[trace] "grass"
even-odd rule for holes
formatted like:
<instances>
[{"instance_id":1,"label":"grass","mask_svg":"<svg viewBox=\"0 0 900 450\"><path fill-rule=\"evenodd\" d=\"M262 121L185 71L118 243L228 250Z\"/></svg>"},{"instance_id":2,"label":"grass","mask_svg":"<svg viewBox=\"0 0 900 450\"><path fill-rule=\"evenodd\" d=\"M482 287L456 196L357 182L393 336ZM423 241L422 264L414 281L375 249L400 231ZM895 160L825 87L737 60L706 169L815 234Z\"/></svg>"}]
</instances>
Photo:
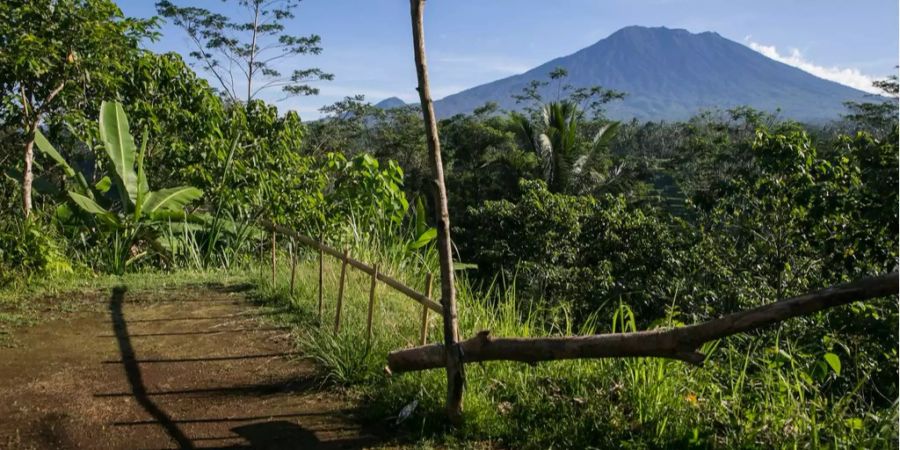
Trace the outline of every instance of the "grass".
<instances>
[{"instance_id":1,"label":"grass","mask_svg":"<svg viewBox=\"0 0 900 450\"><path fill-rule=\"evenodd\" d=\"M700 369L674 361L647 358L563 361L532 365L498 362L466 365L465 426L447 430L442 413L445 390L444 372L439 370L386 376L383 371L388 351L417 344L421 306L379 284L372 345L366 345L366 316L370 277L349 268L340 334L332 334L340 263L326 257L325 302L321 324L317 314L317 263L314 256L303 254L298 265L296 291L289 295L289 267L283 260L273 286L269 267L259 268L254 276L260 298L289 311L285 319L295 326L299 349L319 364L325 381L348 388L365 406L366 418L403 430L424 446L538 448L674 448L697 447L734 448L897 448L897 404L875 408L855 389L845 393L828 388L839 375L822 370L818 360L774 331L754 336L737 336L707 346L708 362ZM576 329L563 310L549 311L524 310L511 291L473 292L464 279L459 282L460 331L463 337L488 328L494 335L531 336L634 330L634 319L624 304L616 318L595 320ZM384 271L422 290L424 274L421 264L403 265L393 256L380 260L379 251L353 250L362 260L379 262ZM433 313L428 342L440 341L440 319ZM400 412L414 407L407 417Z\"/></svg>"},{"instance_id":2,"label":"grass","mask_svg":"<svg viewBox=\"0 0 900 450\"><path fill-rule=\"evenodd\" d=\"M128 273L120 276L112 275L98 275L88 270L44 275L17 279L0 290L0 345L11 345L15 343L11 333L14 329L53 319L65 313L106 307L105 303L96 301L96 294L102 293L116 286L126 286L132 292L156 291L200 284L234 284L248 281L250 277L250 270L242 267L230 270L180 270L168 271L154 270Z\"/></svg>"}]
</instances>

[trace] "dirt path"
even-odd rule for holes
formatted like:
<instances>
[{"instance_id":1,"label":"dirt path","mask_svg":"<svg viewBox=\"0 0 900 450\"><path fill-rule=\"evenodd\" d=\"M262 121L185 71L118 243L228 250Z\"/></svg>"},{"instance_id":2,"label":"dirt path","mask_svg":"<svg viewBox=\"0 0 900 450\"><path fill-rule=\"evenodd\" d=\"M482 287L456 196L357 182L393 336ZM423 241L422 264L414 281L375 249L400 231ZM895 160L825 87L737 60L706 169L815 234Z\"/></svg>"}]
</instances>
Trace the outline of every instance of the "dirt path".
<instances>
[{"instance_id":1,"label":"dirt path","mask_svg":"<svg viewBox=\"0 0 900 450\"><path fill-rule=\"evenodd\" d=\"M312 365L293 356L286 331L265 324L240 292L231 289L200 288L152 294L133 294L117 289L96 299L101 306L94 312L79 313L17 332L17 347L0 349L0 448L359 448L375 444L375 438L354 421L351 406L336 395L318 392Z\"/></svg>"}]
</instances>

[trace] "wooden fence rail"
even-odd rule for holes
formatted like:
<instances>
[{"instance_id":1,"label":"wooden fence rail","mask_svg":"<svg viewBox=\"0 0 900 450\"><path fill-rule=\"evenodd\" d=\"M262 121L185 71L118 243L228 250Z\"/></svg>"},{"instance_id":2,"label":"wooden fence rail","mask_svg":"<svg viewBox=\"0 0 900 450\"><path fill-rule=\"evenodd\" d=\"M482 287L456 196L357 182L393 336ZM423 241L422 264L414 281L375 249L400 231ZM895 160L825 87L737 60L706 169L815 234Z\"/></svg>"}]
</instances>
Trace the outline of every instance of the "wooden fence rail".
<instances>
[{"instance_id":1,"label":"wooden fence rail","mask_svg":"<svg viewBox=\"0 0 900 450\"><path fill-rule=\"evenodd\" d=\"M425 345L428 333L428 313L430 309L441 314L443 308L431 298L432 290L432 274L426 274L426 290L424 294L379 271L377 264L372 266L351 257L348 249L340 251L324 244L324 236L320 236L318 241L287 228L269 223L261 224L272 236L271 243L272 285L276 283L276 234L285 235L316 250L318 254L318 322L322 324L322 314L324 295L324 253L333 256L341 261L341 267L333 329L335 335L340 334L342 312L348 266L358 269L371 277L366 328L366 346L370 345L372 334L372 318L375 301L376 285L379 280L422 305L421 326L419 337L419 345ZM288 249L290 264L290 292L293 296L296 274L296 257L293 244L289 242Z\"/></svg>"},{"instance_id":2,"label":"wooden fence rail","mask_svg":"<svg viewBox=\"0 0 900 450\"><path fill-rule=\"evenodd\" d=\"M348 265L371 276L376 276L378 280L435 312L442 314L442 308L439 303L425 294L421 293L397 280L381 272L376 272L374 267L348 256L346 262ZM343 251L332 248L318 241L283 226L268 223L263 225L264 228L274 233L278 233L295 239L305 245L343 261L344 257Z\"/></svg>"}]
</instances>

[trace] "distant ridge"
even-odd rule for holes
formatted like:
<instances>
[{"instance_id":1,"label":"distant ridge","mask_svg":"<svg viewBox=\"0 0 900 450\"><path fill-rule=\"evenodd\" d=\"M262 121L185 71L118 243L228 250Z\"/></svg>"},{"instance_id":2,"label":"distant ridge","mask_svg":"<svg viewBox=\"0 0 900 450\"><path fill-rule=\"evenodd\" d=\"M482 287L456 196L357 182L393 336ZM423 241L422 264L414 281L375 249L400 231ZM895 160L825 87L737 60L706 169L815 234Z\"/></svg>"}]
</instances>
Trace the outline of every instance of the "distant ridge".
<instances>
[{"instance_id":1,"label":"distant ridge","mask_svg":"<svg viewBox=\"0 0 900 450\"><path fill-rule=\"evenodd\" d=\"M692 33L686 30L655 27L630 26L619 30L602 40L570 55L554 59L524 73L471 88L436 101L435 108L439 117L444 118L461 113L469 113L489 100L498 103L502 109L513 110L521 109L510 96L518 93L532 80L546 80L550 71L557 67L565 68L569 74L566 82L578 87L595 85L626 92L626 100L610 103L607 114L614 119L669 120L685 119L704 109L746 105L772 113L779 109L783 117L809 121L825 121L837 118L846 111L843 102L863 100L866 93L813 75L769 58L743 45L725 38L714 32ZM541 93L547 100L556 98L555 87L546 87Z\"/></svg>"},{"instance_id":2,"label":"distant ridge","mask_svg":"<svg viewBox=\"0 0 900 450\"><path fill-rule=\"evenodd\" d=\"M374 106L381 109L390 109L405 106L406 104L404 101L397 97L389 97L375 104Z\"/></svg>"}]
</instances>

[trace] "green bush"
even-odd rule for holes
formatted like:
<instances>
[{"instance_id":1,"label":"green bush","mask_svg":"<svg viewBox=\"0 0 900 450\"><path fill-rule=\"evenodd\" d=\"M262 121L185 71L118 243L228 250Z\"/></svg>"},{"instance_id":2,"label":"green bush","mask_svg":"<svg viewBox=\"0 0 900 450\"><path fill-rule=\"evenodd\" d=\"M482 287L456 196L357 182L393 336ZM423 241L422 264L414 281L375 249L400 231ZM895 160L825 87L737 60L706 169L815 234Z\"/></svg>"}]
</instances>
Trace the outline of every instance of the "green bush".
<instances>
[{"instance_id":1,"label":"green bush","mask_svg":"<svg viewBox=\"0 0 900 450\"><path fill-rule=\"evenodd\" d=\"M46 222L44 217L38 216L28 219L24 219L16 215L12 215L0 221L0 285L4 285L14 280L18 277L42 274L50 274L69 273L73 271L72 263L66 255L66 241L56 230L54 226Z\"/></svg>"}]
</instances>

